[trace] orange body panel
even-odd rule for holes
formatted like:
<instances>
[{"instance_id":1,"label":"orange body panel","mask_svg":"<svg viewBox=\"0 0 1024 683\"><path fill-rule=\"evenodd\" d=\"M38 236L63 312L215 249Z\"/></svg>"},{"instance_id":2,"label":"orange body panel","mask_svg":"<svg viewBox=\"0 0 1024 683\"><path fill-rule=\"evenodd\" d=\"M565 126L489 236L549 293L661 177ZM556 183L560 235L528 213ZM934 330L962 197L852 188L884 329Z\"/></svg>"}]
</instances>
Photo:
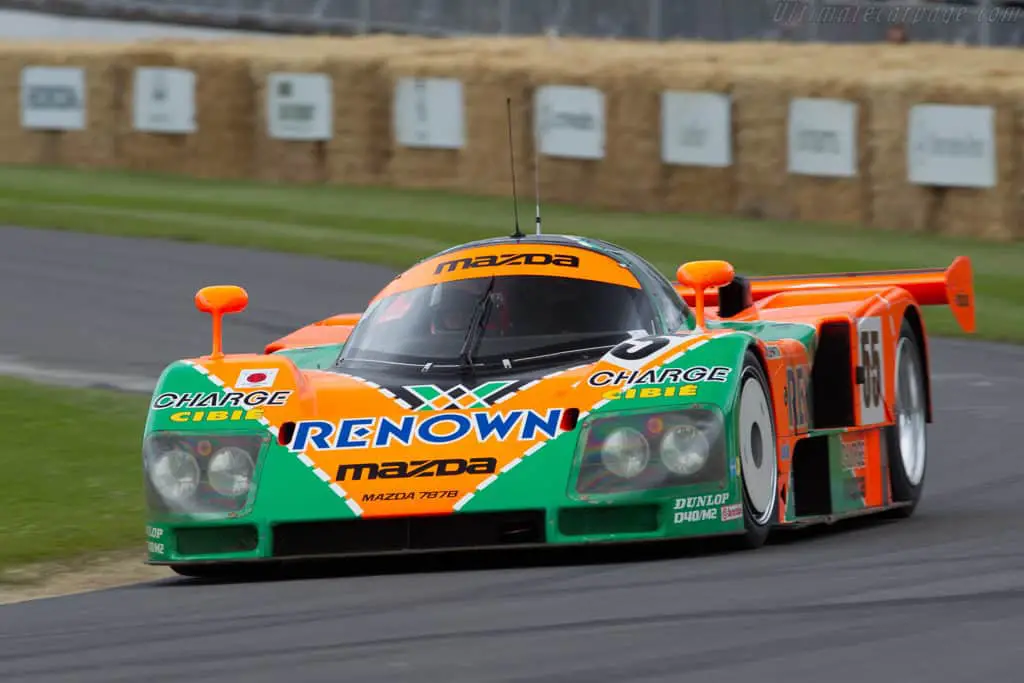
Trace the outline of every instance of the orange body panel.
<instances>
[{"instance_id":1,"label":"orange body panel","mask_svg":"<svg viewBox=\"0 0 1024 683\"><path fill-rule=\"evenodd\" d=\"M358 313L336 315L301 328L267 345L264 352L268 354L284 349L291 349L341 343L347 340L362 314Z\"/></svg>"}]
</instances>

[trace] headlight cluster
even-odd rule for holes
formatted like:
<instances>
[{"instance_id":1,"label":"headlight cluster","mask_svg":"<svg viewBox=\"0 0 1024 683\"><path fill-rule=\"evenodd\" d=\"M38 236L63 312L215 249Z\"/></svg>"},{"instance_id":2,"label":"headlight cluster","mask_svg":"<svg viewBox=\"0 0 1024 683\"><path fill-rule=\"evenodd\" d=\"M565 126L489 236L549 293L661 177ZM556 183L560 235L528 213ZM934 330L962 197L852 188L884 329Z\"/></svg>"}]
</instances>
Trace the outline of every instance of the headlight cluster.
<instances>
[{"instance_id":1,"label":"headlight cluster","mask_svg":"<svg viewBox=\"0 0 1024 683\"><path fill-rule=\"evenodd\" d=\"M260 455L269 438L263 436L219 436L215 437L162 433L150 436L144 447L144 466L146 475L148 499L151 507L169 512L198 513L234 512L244 508L253 487L256 467Z\"/></svg>"},{"instance_id":2,"label":"headlight cluster","mask_svg":"<svg viewBox=\"0 0 1024 683\"><path fill-rule=\"evenodd\" d=\"M725 439L721 414L711 409L691 408L686 410L654 413L612 415L596 419L584 428L583 447L576 487L577 492L587 494L666 488L721 479L725 476Z\"/></svg>"}]
</instances>

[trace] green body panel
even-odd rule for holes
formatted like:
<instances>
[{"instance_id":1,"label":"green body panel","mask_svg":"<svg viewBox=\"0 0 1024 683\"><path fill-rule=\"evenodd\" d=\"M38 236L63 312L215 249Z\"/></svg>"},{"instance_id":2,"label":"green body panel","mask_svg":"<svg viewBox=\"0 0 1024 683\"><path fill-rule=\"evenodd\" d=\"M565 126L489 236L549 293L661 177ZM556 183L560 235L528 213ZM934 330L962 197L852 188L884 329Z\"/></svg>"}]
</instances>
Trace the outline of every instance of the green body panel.
<instances>
[{"instance_id":1,"label":"green body panel","mask_svg":"<svg viewBox=\"0 0 1024 683\"><path fill-rule=\"evenodd\" d=\"M311 370L328 368L336 361L344 345L340 343L320 346L292 349L282 349L275 354L287 357L300 369Z\"/></svg>"},{"instance_id":2,"label":"green body panel","mask_svg":"<svg viewBox=\"0 0 1024 683\"><path fill-rule=\"evenodd\" d=\"M744 532L743 514L722 521L724 508L742 502L734 413L739 374L745 351L758 337L766 341L797 339L813 353L814 328L803 324L733 323L716 325L735 332L717 336L662 367L725 366L733 369L726 382L702 382L695 397L621 397L594 408L572 431L559 434L485 489L478 491L456 514L494 511L545 510L548 544L561 544L718 535ZM269 438L256 466L255 489L244 509L211 517L151 512L146 523L151 563L264 558L271 557L271 525L278 522L353 519L358 515L289 449L267 434L267 428L255 420L215 422L173 422L170 411L150 411L146 426L146 437L164 432L195 434L249 433ZM581 435L592 420L613 415L676 410L690 406L714 406L721 412L726 425L725 476L719 480L679 488L584 496L575 493ZM167 368L160 379L153 397L165 392L209 392L219 387L189 362L176 362ZM326 368L337 358L341 343L317 347L279 351L301 370ZM204 542L197 530L208 528L222 548L239 524L256 535L243 550L203 554ZM182 545L188 545L189 554L181 553ZM644 385L660 389L668 385Z\"/></svg>"}]
</instances>

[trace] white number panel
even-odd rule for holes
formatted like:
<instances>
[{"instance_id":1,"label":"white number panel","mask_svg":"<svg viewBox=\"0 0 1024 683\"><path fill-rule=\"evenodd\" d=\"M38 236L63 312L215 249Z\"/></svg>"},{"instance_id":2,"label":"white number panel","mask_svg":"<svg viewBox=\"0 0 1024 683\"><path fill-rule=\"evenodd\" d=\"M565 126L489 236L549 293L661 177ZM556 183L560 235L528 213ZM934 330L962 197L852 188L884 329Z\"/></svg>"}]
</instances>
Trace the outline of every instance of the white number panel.
<instances>
[{"instance_id":1,"label":"white number panel","mask_svg":"<svg viewBox=\"0 0 1024 683\"><path fill-rule=\"evenodd\" d=\"M880 317L859 318L857 325L858 364L863 368L864 383L857 386L860 396L860 425L868 425L885 422L885 371L886 361L882 333L882 321Z\"/></svg>"},{"instance_id":2,"label":"white number panel","mask_svg":"<svg viewBox=\"0 0 1024 683\"><path fill-rule=\"evenodd\" d=\"M658 335L629 340L624 342L604 356L603 360L628 370L637 370L651 362L656 356L666 358L670 356L668 352L684 344L692 341L692 336L674 335L666 336Z\"/></svg>"}]
</instances>

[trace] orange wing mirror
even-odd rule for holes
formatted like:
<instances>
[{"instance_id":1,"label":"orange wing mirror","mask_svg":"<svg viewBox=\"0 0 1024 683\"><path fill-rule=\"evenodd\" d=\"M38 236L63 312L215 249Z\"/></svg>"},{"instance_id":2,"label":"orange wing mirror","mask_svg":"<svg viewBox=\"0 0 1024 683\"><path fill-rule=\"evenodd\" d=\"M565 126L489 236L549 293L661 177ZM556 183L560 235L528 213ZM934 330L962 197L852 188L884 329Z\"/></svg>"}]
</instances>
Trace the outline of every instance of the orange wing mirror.
<instances>
[{"instance_id":1,"label":"orange wing mirror","mask_svg":"<svg viewBox=\"0 0 1024 683\"><path fill-rule=\"evenodd\" d=\"M680 283L694 290L695 294L695 311L698 328L704 328L705 324L704 301L704 293L706 289L714 287L722 287L731 283L735 274L733 266L729 262L718 260L688 262L680 266L677 271L677 278Z\"/></svg>"},{"instance_id":2,"label":"orange wing mirror","mask_svg":"<svg viewBox=\"0 0 1024 683\"><path fill-rule=\"evenodd\" d=\"M224 356L222 349L222 315L238 313L244 310L248 303L248 294L244 288L232 285L217 285L202 288L196 294L194 300L196 307L199 311L209 313L212 319L212 349L209 358L218 359Z\"/></svg>"}]
</instances>

